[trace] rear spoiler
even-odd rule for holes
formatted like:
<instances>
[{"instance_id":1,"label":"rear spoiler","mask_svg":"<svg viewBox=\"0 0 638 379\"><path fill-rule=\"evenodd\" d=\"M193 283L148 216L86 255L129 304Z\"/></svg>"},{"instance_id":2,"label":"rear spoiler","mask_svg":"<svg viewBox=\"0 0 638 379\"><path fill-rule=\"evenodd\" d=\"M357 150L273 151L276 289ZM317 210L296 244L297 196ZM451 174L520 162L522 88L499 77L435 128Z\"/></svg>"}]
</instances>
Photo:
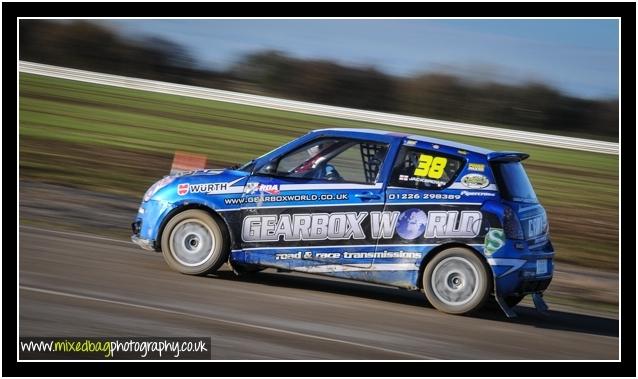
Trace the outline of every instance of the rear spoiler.
<instances>
[{"instance_id":1,"label":"rear spoiler","mask_svg":"<svg viewBox=\"0 0 638 379\"><path fill-rule=\"evenodd\" d=\"M529 158L529 154L517 152L510 152L505 151L501 152L492 152L486 155L489 162L517 162L522 161Z\"/></svg>"}]
</instances>

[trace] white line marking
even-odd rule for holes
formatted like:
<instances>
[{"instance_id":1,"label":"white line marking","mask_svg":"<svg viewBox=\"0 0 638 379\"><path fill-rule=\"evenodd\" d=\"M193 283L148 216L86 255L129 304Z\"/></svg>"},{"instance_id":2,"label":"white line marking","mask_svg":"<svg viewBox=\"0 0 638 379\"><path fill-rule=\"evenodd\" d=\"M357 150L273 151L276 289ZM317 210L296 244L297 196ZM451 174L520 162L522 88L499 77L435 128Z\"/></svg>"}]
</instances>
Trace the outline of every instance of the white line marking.
<instances>
[{"instance_id":1,"label":"white line marking","mask_svg":"<svg viewBox=\"0 0 638 379\"><path fill-rule=\"evenodd\" d=\"M383 188L383 183L378 183L370 185L364 184L352 184L348 183L338 184L321 184L314 183L310 184L280 184L280 190L283 191L303 190L306 191L325 190L334 189L353 190L364 189L379 189Z\"/></svg>"},{"instance_id":2,"label":"white line marking","mask_svg":"<svg viewBox=\"0 0 638 379\"><path fill-rule=\"evenodd\" d=\"M500 275L499 278L504 276L518 269L524 265L527 261L523 259L519 259L497 258L488 258L487 260L490 265L495 266L512 266L509 270Z\"/></svg>"},{"instance_id":3,"label":"white line marking","mask_svg":"<svg viewBox=\"0 0 638 379\"><path fill-rule=\"evenodd\" d=\"M482 202L403 202L391 200L387 203L388 206L407 205L418 205L426 207L432 205L474 205L479 206L483 204Z\"/></svg>"},{"instance_id":4,"label":"white line marking","mask_svg":"<svg viewBox=\"0 0 638 379\"><path fill-rule=\"evenodd\" d=\"M130 241L122 240L112 238L102 237L94 235L82 233L67 232L55 230L41 228L30 226L24 225L20 225L20 228L28 229L36 231L49 232L49 233L65 235L76 237L84 237L82 238L101 240L129 244L134 244Z\"/></svg>"},{"instance_id":5,"label":"white line marking","mask_svg":"<svg viewBox=\"0 0 638 379\"><path fill-rule=\"evenodd\" d=\"M323 203L318 205L316 203L312 203L299 205L288 205L266 206L248 206L238 209L255 209L278 208L325 208L343 206L371 206L375 205L379 206L383 206L385 204L382 202L375 202L373 203L355 203L333 204L327 204ZM248 204L255 204L253 203L245 203ZM221 211L221 209L220 209L216 211Z\"/></svg>"},{"instance_id":6,"label":"white line marking","mask_svg":"<svg viewBox=\"0 0 638 379\"><path fill-rule=\"evenodd\" d=\"M307 266L297 266L291 269L294 271L313 273L347 272L374 271L414 271L419 270L419 266L414 263L398 263L396 264L375 264L371 265L363 264L339 265L329 265Z\"/></svg>"},{"instance_id":7,"label":"white line marking","mask_svg":"<svg viewBox=\"0 0 638 379\"><path fill-rule=\"evenodd\" d=\"M350 245L346 244L338 245L314 246L295 246L281 247L277 246L273 247L264 246L260 247L237 249L231 251L234 252L247 251L254 250L271 250L294 249L320 249L324 248L331 249L347 249L356 247L360 247L375 248L375 245L377 248L394 247L398 247L402 248L417 247L438 246L442 243L434 243L430 244L384 244ZM484 244L467 244L470 246L484 246Z\"/></svg>"},{"instance_id":8,"label":"white line marking","mask_svg":"<svg viewBox=\"0 0 638 379\"><path fill-rule=\"evenodd\" d=\"M420 355L360 343L298 332L282 329L252 324L243 322L227 320L208 316L200 315L173 310L115 300L103 299L94 297L38 288L27 286L20 286L20 289L28 291L71 298L112 304L153 311L207 320L215 322L256 329L314 339L325 341L339 343L369 349L382 351L390 353L410 356L422 359L439 359L434 357Z\"/></svg>"},{"instance_id":9,"label":"white line marking","mask_svg":"<svg viewBox=\"0 0 638 379\"><path fill-rule=\"evenodd\" d=\"M216 209L217 212L235 211L251 209L286 208L324 208L344 206L380 206L385 204L382 202L374 202L372 203L354 203L332 204L323 204L317 205L313 204L293 205L260 206L247 206L242 208L238 208ZM386 204L390 206L405 205L418 205L422 206L439 205L474 205L479 206L483 204L482 202L403 202L391 200ZM248 204L255 204L253 203L245 203Z\"/></svg>"},{"instance_id":10,"label":"white line marking","mask_svg":"<svg viewBox=\"0 0 638 379\"><path fill-rule=\"evenodd\" d=\"M525 207L520 207L518 210L518 212L524 212L530 209L532 209L536 208L540 206L540 204L536 204L531 206ZM537 216L539 215L534 215ZM533 215L532 217L534 217Z\"/></svg>"},{"instance_id":11,"label":"white line marking","mask_svg":"<svg viewBox=\"0 0 638 379\"><path fill-rule=\"evenodd\" d=\"M19 61L19 72L30 73L92 83L205 99L324 116L390 125L406 128L441 132L540 145L550 147L563 148L619 155L619 143L586 139L492 127L379 112L317 104L199 87L135 78L93 72L41 64L24 61ZM420 140L436 143L437 139L421 138Z\"/></svg>"}]
</instances>

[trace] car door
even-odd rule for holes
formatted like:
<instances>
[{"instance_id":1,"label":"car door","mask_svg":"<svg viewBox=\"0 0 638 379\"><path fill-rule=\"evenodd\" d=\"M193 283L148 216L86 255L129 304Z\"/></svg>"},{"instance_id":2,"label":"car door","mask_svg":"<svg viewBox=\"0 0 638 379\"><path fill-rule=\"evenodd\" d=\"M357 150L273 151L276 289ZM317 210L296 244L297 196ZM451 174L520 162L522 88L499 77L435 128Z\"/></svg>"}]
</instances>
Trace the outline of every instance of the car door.
<instances>
[{"instance_id":1,"label":"car door","mask_svg":"<svg viewBox=\"0 0 638 379\"><path fill-rule=\"evenodd\" d=\"M450 149L436 145L436 149L423 143L416 144L415 141L409 141L401 147L393 165L386 191L386 203L383 212L392 225L392 233L385 233L378 242L374 265L380 268L384 267L397 271L404 270L411 275L418 275L419 266L422 260L431 249L443 243L452 242L474 243L480 231L482 216L480 210L480 203L472 204L463 200L462 190L451 186L464 166L466 159L451 153ZM415 278L405 278L410 282Z\"/></svg>"},{"instance_id":2,"label":"car door","mask_svg":"<svg viewBox=\"0 0 638 379\"><path fill-rule=\"evenodd\" d=\"M246 184L241 209L241 245L248 263L298 270L320 265L327 271L341 265L363 264L361 260L349 258L351 252L365 252L374 253L376 238L370 232L370 211L382 211L384 202L383 184L379 179L379 174L390 145L381 141L333 137L319 137L285 153L256 169ZM371 265L373 259L368 259L364 264Z\"/></svg>"}]
</instances>

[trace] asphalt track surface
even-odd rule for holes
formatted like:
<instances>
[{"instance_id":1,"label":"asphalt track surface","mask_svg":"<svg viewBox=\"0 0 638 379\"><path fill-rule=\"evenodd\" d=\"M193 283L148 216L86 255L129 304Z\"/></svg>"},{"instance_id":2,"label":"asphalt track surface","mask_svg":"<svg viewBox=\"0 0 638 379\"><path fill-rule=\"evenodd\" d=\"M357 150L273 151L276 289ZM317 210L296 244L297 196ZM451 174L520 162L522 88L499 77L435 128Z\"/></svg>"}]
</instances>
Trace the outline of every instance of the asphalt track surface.
<instances>
[{"instance_id":1,"label":"asphalt track surface","mask_svg":"<svg viewBox=\"0 0 638 379\"><path fill-rule=\"evenodd\" d=\"M268 270L247 278L238 278L224 266L219 273L206 277L185 276L170 270L160 254L141 250L129 241L21 226L19 240L19 335L23 336L212 336L212 359L232 360L237 359L328 359L413 360L442 359L552 359L618 359L618 320L553 310L544 316L527 307L516 307L520 317L514 321L506 319L496 307L490 305L476 316L454 316L440 313L427 304L422 293L304 274L280 273Z\"/></svg>"}]
</instances>

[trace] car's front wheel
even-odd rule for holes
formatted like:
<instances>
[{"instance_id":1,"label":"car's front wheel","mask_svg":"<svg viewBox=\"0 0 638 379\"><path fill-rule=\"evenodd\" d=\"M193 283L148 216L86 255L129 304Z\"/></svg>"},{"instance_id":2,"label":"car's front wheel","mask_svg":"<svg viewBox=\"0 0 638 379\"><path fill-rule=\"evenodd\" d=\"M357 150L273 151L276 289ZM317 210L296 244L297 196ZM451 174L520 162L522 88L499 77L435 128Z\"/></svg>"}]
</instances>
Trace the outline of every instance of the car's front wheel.
<instances>
[{"instance_id":1,"label":"car's front wheel","mask_svg":"<svg viewBox=\"0 0 638 379\"><path fill-rule=\"evenodd\" d=\"M164 259L171 268L182 273L192 275L204 275L216 271L226 260L228 256L228 239L223 225L203 210L191 209L182 212L171 218L165 227L162 235L161 246Z\"/></svg>"},{"instance_id":2,"label":"car's front wheel","mask_svg":"<svg viewBox=\"0 0 638 379\"><path fill-rule=\"evenodd\" d=\"M455 247L444 250L437 254L427 265L423 274L423 288L428 301L437 309L444 312L454 314L465 314L479 309L488 297L491 290L491 282L489 274L485 265L479 257L467 248Z\"/></svg>"}]
</instances>

